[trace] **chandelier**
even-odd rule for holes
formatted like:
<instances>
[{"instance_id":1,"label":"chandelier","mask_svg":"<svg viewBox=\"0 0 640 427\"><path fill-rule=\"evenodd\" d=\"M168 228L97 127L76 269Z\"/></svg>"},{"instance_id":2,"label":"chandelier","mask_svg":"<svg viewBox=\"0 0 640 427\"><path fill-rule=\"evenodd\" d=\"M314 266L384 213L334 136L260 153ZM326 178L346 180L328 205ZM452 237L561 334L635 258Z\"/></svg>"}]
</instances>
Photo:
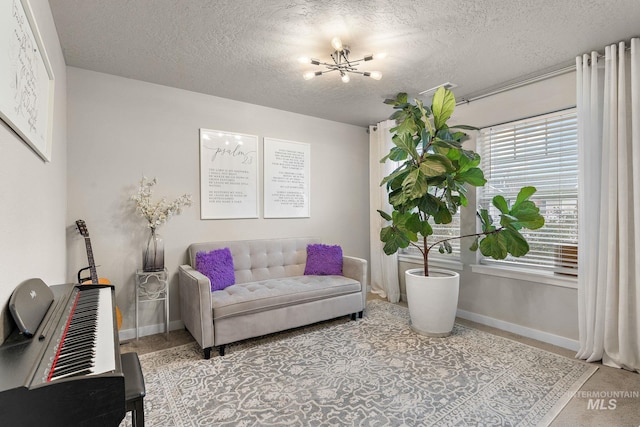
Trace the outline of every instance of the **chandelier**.
<instances>
[{"instance_id":1,"label":"chandelier","mask_svg":"<svg viewBox=\"0 0 640 427\"><path fill-rule=\"evenodd\" d=\"M331 42L334 52L330 55L334 63L322 62L313 58L303 57L299 58L299 61L306 64L310 64L318 66L322 66L327 69L323 71L308 71L302 75L306 81L318 76L336 71L340 74L342 82L347 83L350 81L349 73L358 74L377 80L382 79L382 74L378 71L360 71L356 68L362 63L376 59L383 59L387 54L381 53L367 55L360 59L353 60L349 58L350 50L349 46L343 45L341 41L338 37L334 37Z\"/></svg>"}]
</instances>

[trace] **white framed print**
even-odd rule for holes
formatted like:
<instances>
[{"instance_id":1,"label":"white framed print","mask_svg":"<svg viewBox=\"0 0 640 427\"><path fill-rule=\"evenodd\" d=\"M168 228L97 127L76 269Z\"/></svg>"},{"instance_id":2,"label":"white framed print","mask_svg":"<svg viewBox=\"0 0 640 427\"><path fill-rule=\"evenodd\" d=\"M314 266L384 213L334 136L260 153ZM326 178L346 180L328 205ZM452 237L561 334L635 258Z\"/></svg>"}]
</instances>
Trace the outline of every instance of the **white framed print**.
<instances>
[{"instance_id":1,"label":"white framed print","mask_svg":"<svg viewBox=\"0 0 640 427\"><path fill-rule=\"evenodd\" d=\"M0 2L0 118L11 127L22 140L46 162L51 161L53 126L53 111L54 77L50 63L28 0L8 0Z\"/></svg>"},{"instance_id":2,"label":"white framed print","mask_svg":"<svg viewBox=\"0 0 640 427\"><path fill-rule=\"evenodd\" d=\"M264 218L291 218L310 217L310 144L306 143L288 141L264 137L264 177L263 181L264 213Z\"/></svg>"},{"instance_id":3,"label":"white framed print","mask_svg":"<svg viewBox=\"0 0 640 427\"><path fill-rule=\"evenodd\" d=\"M201 219L259 218L258 180L258 136L231 132L205 129L200 129L200 185Z\"/></svg>"}]
</instances>

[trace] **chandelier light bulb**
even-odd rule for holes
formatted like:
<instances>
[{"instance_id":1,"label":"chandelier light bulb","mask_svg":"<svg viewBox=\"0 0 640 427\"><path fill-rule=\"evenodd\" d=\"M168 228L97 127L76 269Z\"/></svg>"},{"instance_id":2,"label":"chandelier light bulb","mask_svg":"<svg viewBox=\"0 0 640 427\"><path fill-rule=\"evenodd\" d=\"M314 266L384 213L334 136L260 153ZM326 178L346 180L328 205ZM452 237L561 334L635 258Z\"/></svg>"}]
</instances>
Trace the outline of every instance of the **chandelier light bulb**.
<instances>
[{"instance_id":1,"label":"chandelier light bulb","mask_svg":"<svg viewBox=\"0 0 640 427\"><path fill-rule=\"evenodd\" d=\"M370 77L375 80L379 80L383 77L382 76L381 72L377 71L373 71L370 73Z\"/></svg>"},{"instance_id":2,"label":"chandelier light bulb","mask_svg":"<svg viewBox=\"0 0 640 427\"><path fill-rule=\"evenodd\" d=\"M331 44L333 48L337 51L342 51L343 47L341 40L337 37L335 37L331 40Z\"/></svg>"},{"instance_id":3,"label":"chandelier light bulb","mask_svg":"<svg viewBox=\"0 0 640 427\"><path fill-rule=\"evenodd\" d=\"M319 76L323 74L323 72L319 71L316 72L310 71L303 74L303 78L306 80L309 80L315 77L315 76Z\"/></svg>"},{"instance_id":4,"label":"chandelier light bulb","mask_svg":"<svg viewBox=\"0 0 640 427\"><path fill-rule=\"evenodd\" d=\"M348 83L350 80L350 78L348 74L344 73L341 75L341 79L343 83Z\"/></svg>"},{"instance_id":5,"label":"chandelier light bulb","mask_svg":"<svg viewBox=\"0 0 640 427\"><path fill-rule=\"evenodd\" d=\"M373 55L372 54L372 59L385 59L387 57L387 53L385 52L380 52Z\"/></svg>"},{"instance_id":6,"label":"chandelier light bulb","mask_svg":"<svg viewBox=\"0 0 640 427\"><path fill-rule=\"evenodd\" d=\"M307 57L299 57L298 60L300 63L316 65L320 65L320 62L316 59L311 58Z\"/></svg>"}]
</instances>

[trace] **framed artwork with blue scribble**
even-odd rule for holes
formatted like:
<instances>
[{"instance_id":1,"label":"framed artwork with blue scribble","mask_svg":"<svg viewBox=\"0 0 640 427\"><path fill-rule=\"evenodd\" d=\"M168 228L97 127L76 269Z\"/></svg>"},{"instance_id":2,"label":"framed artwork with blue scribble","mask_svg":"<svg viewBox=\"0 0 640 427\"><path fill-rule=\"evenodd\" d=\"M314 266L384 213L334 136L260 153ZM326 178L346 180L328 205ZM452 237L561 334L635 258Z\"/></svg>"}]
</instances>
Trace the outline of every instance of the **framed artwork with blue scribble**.
<instances>
[{"instance_id":1,"label":"framed artwork with blue scribble","mask_svg":"<svg viewBox=\"0 0 640 427\"><path fill-rule=\"evenodd\" d=\"M0 118L45 161L51 161L52 146L54 77L35 19L28 0L3 0L0 4Z\"/></svg>"},{"instance_id":2,"label":"framed artwork with blue scribble","mask_svg":"<svg viewBox=\"0 0 640 427\"><path fill-rule=\"evenodd\" d=\"M258 136L231 132L205 129L200 129L200 187L201 219L259 218L258 178Z\"/></svg>"}]
</instances>

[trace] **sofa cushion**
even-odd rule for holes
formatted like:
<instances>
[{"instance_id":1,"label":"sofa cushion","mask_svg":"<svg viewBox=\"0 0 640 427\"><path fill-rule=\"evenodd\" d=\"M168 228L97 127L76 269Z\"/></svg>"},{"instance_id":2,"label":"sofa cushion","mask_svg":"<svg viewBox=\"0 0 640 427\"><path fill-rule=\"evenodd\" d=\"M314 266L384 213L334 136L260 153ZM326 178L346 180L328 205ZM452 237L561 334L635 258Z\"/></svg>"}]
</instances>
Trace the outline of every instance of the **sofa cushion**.
<instances>
[{"instance_id":1,"label":"sofa cushion","mask_svg":"<svg viewBox=\"0 0 640 427\"><path fill-rule=\"evenodd\" d=\"M237 284L290 276L298 276L303 275L306 261L306 249L309 244L321 242L318 238L285 238L283 239L273 239L207 242L191 244L188 249L189 263L195 268L195 259L197 252L214 250L228 247L232 253L235 272L235 283Z\"/></svg>"},{"instance_id":2,"label":"sofa cushion","mask_svg":"<svg viewBox=\"0 0 640 427\"><path fill-rule=\"evenodd\" d=\"M223 248L207 252L201 251L196 254L196 269L209 278L211 285L211 291L220 290L235 284L234 264L232 256L229 248Z\"/></svg>"},{"instance_id":3,"label":"sofa cushion","mask_svg":"<svg viewBox=\"0 0 640 427\"><path fill-rule=\"evenodd\" d=\"M311 244L307 246L307 257L304 275L342 275L342 269L343 257L342 248L338 245Z\"/></svg>"},{"instance_id":4,"label":"sofa cushion","mask_svg":"<svg viewBox=\"0 0 640 427\"><path fill-rule=\"evenodd\" d=\"M270 310L276 308L352 293L361 292L361 284L356 280L342 276L307 276L286 277L232 285L222 290L212 292L211 297L214 321L217 319Z\"/></svg>"}]
</instances>

